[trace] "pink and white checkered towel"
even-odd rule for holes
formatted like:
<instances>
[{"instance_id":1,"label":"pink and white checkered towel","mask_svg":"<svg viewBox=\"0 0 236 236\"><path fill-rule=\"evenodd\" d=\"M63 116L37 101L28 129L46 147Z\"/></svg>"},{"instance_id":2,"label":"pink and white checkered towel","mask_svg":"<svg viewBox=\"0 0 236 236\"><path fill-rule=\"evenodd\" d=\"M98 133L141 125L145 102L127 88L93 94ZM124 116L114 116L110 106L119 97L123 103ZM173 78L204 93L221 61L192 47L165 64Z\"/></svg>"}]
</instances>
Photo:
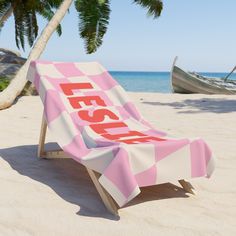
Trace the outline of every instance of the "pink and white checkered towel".
<instances>
[{"instance_id":1,"label":"pink and white checkered towel","mask_svg":"<svg viewBox=\"0 0 236 236\"><path fill-rule=\"evenodd\" d=\"M123 89L100 64L95 62L85 63L54 62L44 61L32 61L29 69L27 78L34 84L44 105L44 112L49 128L62 149L75 160L89 168L101 173L99 181L121 207L140 193L140 187L154 185L181 179L186 179L203 176L209 177L214 169L214 163L211 151L206 143L201 139L176 139L167 137L166 133L154 129L140 114Z\"/></svg>"}]
</instances>

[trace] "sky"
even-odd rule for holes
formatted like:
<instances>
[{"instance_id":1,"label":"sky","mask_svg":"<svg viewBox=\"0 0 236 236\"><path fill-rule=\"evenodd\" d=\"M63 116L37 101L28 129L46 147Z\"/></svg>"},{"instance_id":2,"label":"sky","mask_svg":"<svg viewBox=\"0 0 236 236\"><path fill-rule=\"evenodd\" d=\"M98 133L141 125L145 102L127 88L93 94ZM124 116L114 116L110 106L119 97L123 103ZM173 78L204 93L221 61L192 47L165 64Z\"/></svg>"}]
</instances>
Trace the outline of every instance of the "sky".
<instances>
[{"instance_id":1,"label":"sky","mask_svg":"<svg viewBox=\"0 0 236 236\"><path fill-rule=\"evenodd\" d=\"M169 71L175 56L179 57L177 64L184 69L202 72L229 72L236 64L236 46L235 48L236 34L235 26L236 20L236 13L235 15L236 4L236 0L177 0L163 0L164 8L160 18L154 20L146 15L146 10L135 4L130 0L111 0L111 11L109 27L103 41L103 45L99 48L97 52L91 55L85 53L83 41L79 36L78 29L78 17L73 5L70 10L63 20L62 24L63 34L59 38L56 33L51 38L41 58L43 59L57 61L99 61L109 70L134 71ZM13 17L6 24L0 34L0 47L17 49L15 43ZM21 49L22 55L26 57L31 49L27 47L24 53ZM39 21L41 31L46 23L41 18Z\"/></svg>"}]
</instances>

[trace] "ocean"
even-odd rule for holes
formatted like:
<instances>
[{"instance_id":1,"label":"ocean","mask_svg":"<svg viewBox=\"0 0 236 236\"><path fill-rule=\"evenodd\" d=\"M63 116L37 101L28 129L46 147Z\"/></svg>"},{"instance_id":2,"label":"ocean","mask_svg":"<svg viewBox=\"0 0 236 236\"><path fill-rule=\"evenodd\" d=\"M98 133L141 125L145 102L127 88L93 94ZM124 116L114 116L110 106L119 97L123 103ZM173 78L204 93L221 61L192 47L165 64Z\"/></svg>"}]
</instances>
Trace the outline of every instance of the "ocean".
<instances>
[{"instance_id":1,"label":"ocean","mask_svg":"<svg viewBox=\"0 0 236 236\"><path fill-rule=\"evenodd\" d=\"M150 92L167 93L171 93L170 72L138 72L114 71L110 71L110 73L113 77L113 78L117 80L126 91L141 92ZM202 72L198 73L205 76L214 77L224 77L229 73L217 73ZM230 76L230 79L236 80L236 73L235 73Z\"/></svg>"}]
</instances>

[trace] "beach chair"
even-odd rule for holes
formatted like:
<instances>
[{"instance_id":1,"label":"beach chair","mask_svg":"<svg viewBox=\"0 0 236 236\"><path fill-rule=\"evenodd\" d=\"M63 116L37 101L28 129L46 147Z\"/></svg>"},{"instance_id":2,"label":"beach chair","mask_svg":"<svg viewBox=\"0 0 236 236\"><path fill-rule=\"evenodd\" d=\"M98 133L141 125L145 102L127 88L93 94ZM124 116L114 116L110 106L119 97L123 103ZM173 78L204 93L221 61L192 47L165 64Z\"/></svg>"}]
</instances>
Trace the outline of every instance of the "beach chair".
<instances>
[{"instance_id":1,"label":"beach chair","mask_svg":"<svg viewBox=\"0 0 236 236\"><path fill-rule=\"evenodd\" d=\"M193 139L176 139L168 137L166 133L155 129L142 117L123 89L100 64L95 62L83 63L32 61L26 78L34 84L44 105L44 111L41 128L38 150L38 158L72 158L85 166L102 200L109 211L113 214L118 214L118 208L124 205L140 193L140 187L154 185L178 180L185 191L194 194L192 184L184 180L200 176L210 177L214 169L214 162L211 151L206 143L201 138ZM44 147L47 127L49 127L61 149L45 151Z\"/></svg>"}]
</instances>

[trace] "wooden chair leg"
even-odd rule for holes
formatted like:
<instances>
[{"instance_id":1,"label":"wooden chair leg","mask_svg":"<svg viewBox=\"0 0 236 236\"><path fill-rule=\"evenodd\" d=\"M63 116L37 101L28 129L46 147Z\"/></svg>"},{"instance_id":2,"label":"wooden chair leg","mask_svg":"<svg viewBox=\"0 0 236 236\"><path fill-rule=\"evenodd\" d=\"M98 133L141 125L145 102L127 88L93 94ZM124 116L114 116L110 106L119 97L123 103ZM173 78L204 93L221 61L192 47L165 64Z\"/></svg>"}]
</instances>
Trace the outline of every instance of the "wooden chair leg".
<instances>
[{"instance_id":1,"label":"wooden chair leg","mask_svg":"<svg viewBox=\"0 0 236 236\"><path fill-rule=\"evenodd\" d=\"M112 198L101 185L98 180L100 174L88 168L86 168L89 174L89 175L93 182L104 204L108 210L110 212L115 215L118 215L118 208L116 204ZM38 149L37 156L40 158L68 158L68 156L61 150L47 151L47 152L44 150L46 134L47 128L47 124L44 116L43 114L42 120L40 134Z\"/></svg>"},{"instance_id":2,"label":"wooden chair leg","mask_svg":"<svg viewBox=\"0 0 236 236\"><path fill-rule=\"evenodd\" d=\"M38 149L38 150L37 154L38 158L42 158L44 153L45 140L47 128L47 124L44 116L43 114L42 120L40 134Z\"/></svg>"},{"instance_id":3,"label":"wooden chair leg","mask_svg":"<svg viewBox=\"0 0 236 236\"><path fill-rule=\"evenodd\" d=\"M101 185L98 180L100 174L88 168L86 168L100 196L104 204L108 210L108 211L114 215L118 215L118 207L112 198Z\"/></svg>"},{"instance_id":4,"label":"wooden chair leg","mask_svg":"<svg viewBox=\"0 0 236 236\"><path fill-rule=\"evenodd\" d=\"M194 188L191 184L183 179L181 180L179 180L180 185L182 186L185 191L194 195L195 195Z\"/></svg>"}]
</instances>

